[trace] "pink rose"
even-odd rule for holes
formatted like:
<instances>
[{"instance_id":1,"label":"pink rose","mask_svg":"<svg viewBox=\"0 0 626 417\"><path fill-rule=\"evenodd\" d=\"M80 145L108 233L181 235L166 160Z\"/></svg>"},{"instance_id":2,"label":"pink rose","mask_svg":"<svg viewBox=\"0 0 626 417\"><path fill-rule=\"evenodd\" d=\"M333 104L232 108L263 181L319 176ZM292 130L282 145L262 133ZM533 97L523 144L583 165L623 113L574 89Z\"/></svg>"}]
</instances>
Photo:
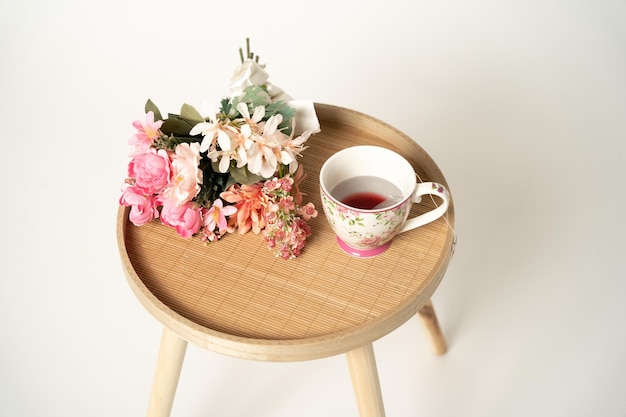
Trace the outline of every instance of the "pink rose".
<instances>
[{"instance_id":1,"label":"pink rose","mask_svg":"<svg viewBox=\"0 0 626 417\"><path fill-rule=\"evenodd\" d=\"M363 238L360 242L359 240L359 244L365 247L369 247L373 248L380 245L383 239L382 237L378 236L376 237L371 237Z\"/></svg>"},{"instance_id":2,"label":"pink rose","mask_svg":"<svg viewBox=\"0 0 626 417\"><path fill-rule=\"evenodd\" d=\"M163 192L167 199L173 201L178 205L182 205L192 200L200 190L200 185L202 182L202 171L199 169L200 155L199 151L200 143L182 143L177 146L171 163L172 173L170 186Z\"/></svg>"},{"instance_id":3,"label":"pink rose","mask_svg":"<svg viewBox=\"0 0 626 417\"><path fill-rule=\"evenodd\" d=\"M131 222L137 226L143 225L149 222L153 219L159 217L159 213L156 206L156 201L153 195L146 195L143 190L134 186L130 186L129 184L124 184L122 196L120 198L120 205L131 207L129 218Z\"/></svg>"},{"instance_id":4,"label":"pink rose","mask_svg":"<svg viewBox=\"0 0 626 417\"><path fill-rule=\"evenodd\" d=\"M201 209L194 207L192 203L188 203L183 205L178 205L169 200L164 200L161 212L161 221L165 224L176 229L177 233L181 236L186 238L198 233L202 225Z\"/></svg>"},{"instance_id":5,"label":"pink rose","mask_svg":"<svg viewBox=\"0 0 626 417\"><path fill-rule=\"evenodd\" d=\"M169 181L170 173L170 162L166 150L160 150L150 149L145 153L134 156L131 160L128 167L128 175L135 180L135 185L143 189L146 194L158 193L166 187Z\"/></svg>"}]
</instances>

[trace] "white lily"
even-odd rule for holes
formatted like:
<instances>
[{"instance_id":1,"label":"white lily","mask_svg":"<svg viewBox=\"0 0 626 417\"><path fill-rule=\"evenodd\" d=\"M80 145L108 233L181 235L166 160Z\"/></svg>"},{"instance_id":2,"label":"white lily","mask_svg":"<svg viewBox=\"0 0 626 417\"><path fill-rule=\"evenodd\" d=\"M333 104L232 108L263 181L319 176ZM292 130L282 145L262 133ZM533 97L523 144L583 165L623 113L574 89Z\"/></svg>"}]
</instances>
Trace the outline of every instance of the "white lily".
<instances>
[{"instance_id":1,"label":"white lily","mask_svg":"<svg viewBox=\"0 0 626 417\"><path fill-rule=\"evenodd\" d=\"M215 145L215 140L217 137L217 142L222 150L226 151L230 150L230 137L224 129L223 125L213 117L209 116L209 122L202 122L195 125L190 131L190 135L194 136L202 133L204 137L200 145L200 152L204 152L210 149L214 151Z\"/></svg>"}]
</instances>

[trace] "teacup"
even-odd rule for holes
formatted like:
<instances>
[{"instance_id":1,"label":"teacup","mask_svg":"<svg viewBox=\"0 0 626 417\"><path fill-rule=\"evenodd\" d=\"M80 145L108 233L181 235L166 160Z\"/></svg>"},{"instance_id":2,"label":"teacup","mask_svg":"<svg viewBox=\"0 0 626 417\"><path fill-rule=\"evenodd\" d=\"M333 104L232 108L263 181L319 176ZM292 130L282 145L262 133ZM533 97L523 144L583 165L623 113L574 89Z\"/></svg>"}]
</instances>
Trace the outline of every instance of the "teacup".
<instances>
[{"instance_id":1,"label":"teacup","mask_svg":"<svg viewBox=\"0 0 626 417\"><path fill-rule=\"evenodd\" d=\"M320 172L320 185L323 210L330 225L336 235L339 246L348 254L359 257L368 257L375 256L383 252L389 247L394 236L400 233L420 227L441 217L447 210L450 200L450 194L443 185L433 182L418 183L412 166L404 157L389 149L376 146L355 146L341 150L330 157L323 165ZM421 197L428 194L436 195L442 201L436 208L418 216L408 219L412 204L421 202Z\"/></svg>"}]
</instances>

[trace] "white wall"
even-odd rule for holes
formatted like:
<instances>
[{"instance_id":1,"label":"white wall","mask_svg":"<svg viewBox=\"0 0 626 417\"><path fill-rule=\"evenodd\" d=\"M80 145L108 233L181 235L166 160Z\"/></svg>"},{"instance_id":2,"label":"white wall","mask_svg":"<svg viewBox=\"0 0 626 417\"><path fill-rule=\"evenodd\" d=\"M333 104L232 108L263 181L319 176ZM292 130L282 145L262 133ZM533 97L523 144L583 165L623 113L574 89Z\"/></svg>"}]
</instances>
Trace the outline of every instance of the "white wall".
<instances>
[{"instance_id":1,"label":"white wall","mask_svg":"<svg viewBox=\"0 0 626 417\"><path fill-rule=\"evenodd\" d=\"M459 244L448 273L434 298L451 351L442 358L433 356L418 323L412 320L375 345L388 416L626 416L625 256L624 187L626 176L626 3L622 1L357 1L274 2L144 1L25 1L0 1L0 132L4 162L0 169L4 192L0 208L3 272L0 287L0 416L139 416L145 411L161 328L130 293L119 264L114 230L119 188L126 169L131 122L140 117L147 97L164 109L176 112L183 101L193 104L222 97L246 36L268 66L272 80L296 97L353 108L393 124L422 144L445 172L455 198ZM278 364L240 361L189 347L172 416L357 416L343 356L313 362Z\"/></svg>"}]
</instances>

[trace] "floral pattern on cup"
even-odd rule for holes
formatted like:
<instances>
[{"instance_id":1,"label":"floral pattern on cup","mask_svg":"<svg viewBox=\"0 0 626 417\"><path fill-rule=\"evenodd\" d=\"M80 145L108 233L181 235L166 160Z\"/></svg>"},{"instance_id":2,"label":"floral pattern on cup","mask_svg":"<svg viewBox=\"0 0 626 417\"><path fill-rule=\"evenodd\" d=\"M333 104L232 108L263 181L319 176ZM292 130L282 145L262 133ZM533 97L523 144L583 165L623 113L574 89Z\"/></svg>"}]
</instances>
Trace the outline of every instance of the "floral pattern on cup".
<instances>
[{"instance_id":1,"label":"floral pattern on cup","mask_svg":"<svg viewBox=\"0 0 626 417\"><path fill-rule=\"evenodd\" d=\"M411 204L410 200L393 208L378 212L366 212L350 209L352 208L337 203L322 193L322 198L323 208L332 227L340 238L343 236L349 236L352 245L360 249L370 249L378 247L385 243L395 236L399 232L399 227L405 220Z\"/></svg>"},{"instance_id":2,"label":"floral pattern on cup","mask_svg":"<svg viewBox=\"0 0 626 417\"><path fill-rule=\"evenodd\" d=\"M443 195L445 191L445 187L443 185L436 183L432 183L432 190L436 191L438 193Z\"/></svg>"}]
</instances>

